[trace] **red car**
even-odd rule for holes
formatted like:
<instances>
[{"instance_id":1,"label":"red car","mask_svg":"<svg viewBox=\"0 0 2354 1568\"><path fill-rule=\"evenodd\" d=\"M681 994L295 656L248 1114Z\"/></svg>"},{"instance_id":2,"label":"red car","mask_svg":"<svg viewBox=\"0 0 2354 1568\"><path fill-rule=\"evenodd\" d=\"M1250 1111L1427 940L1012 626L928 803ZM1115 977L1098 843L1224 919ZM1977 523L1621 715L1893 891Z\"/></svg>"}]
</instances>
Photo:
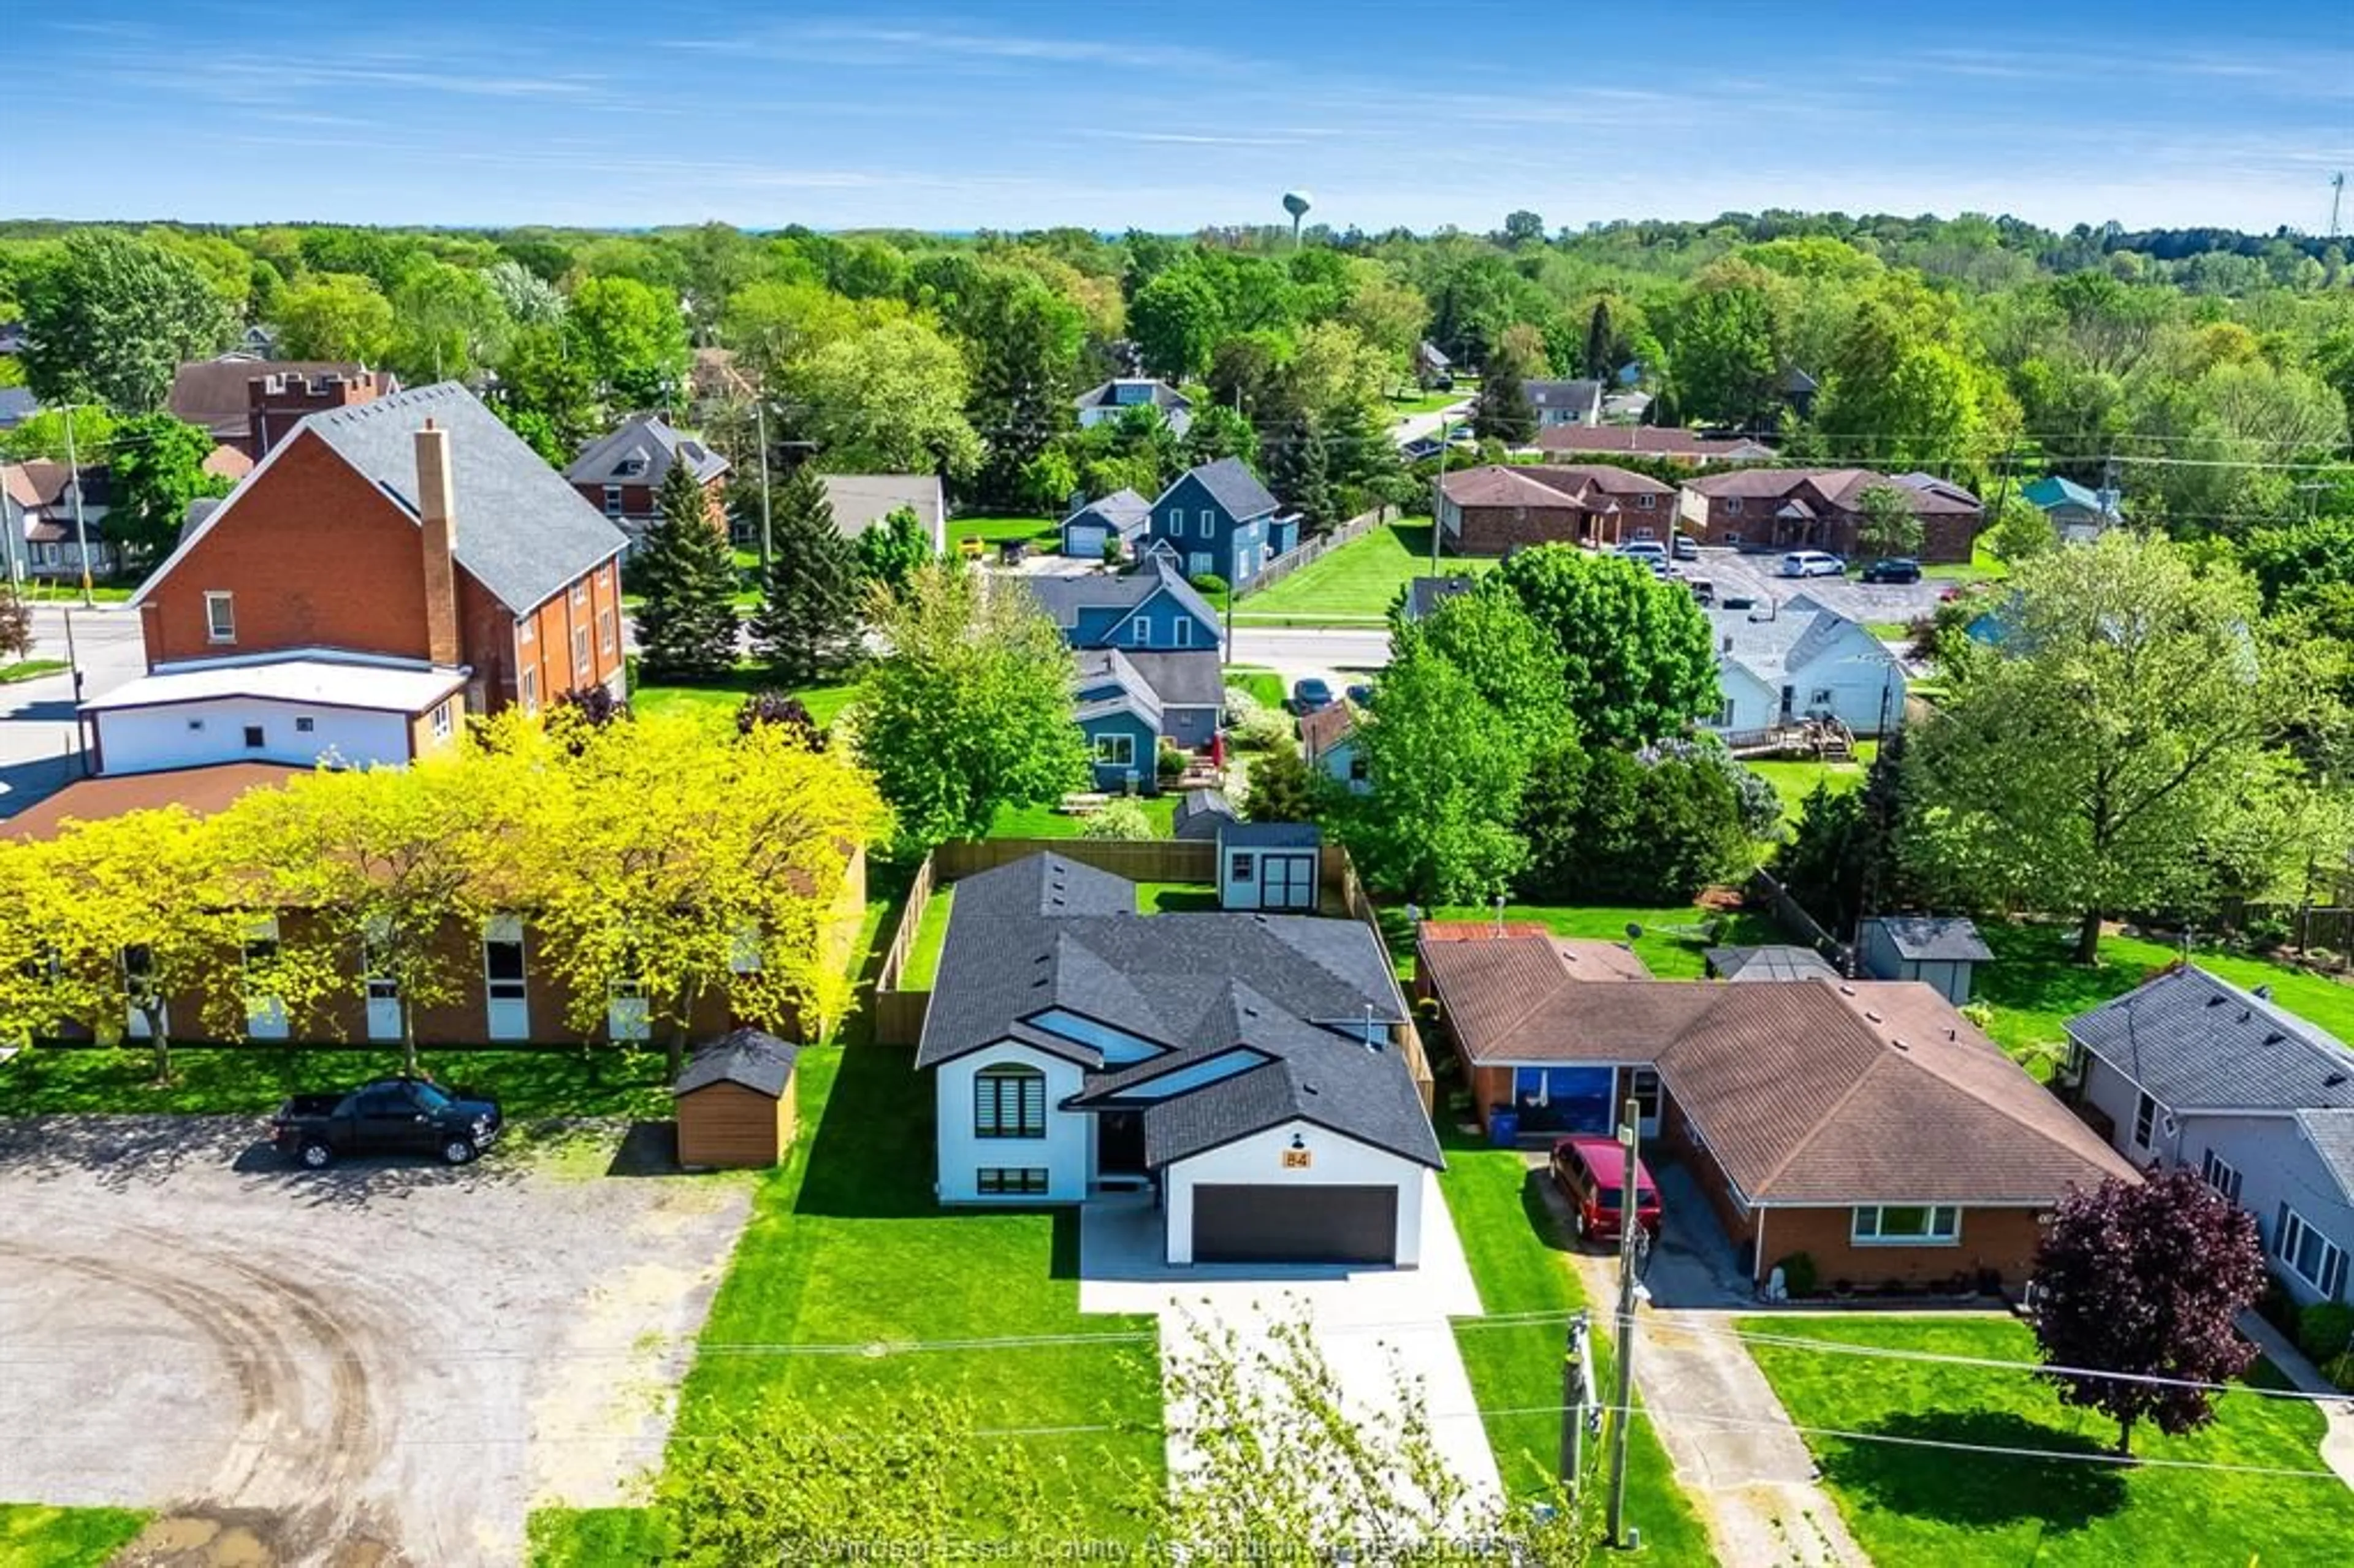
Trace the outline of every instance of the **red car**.
<instances>
[{"instance_id":1,"label":"red car","mask_svg":"<svg viewBox=\"0 0 2354 1568\"><path fill-rule=\"evenodd\" d=\"M1620 1236L1626 1151L1612 1137L1592 1135L1563 1138L1554 1143L1549 1163L1553 1179L1574 1206L1575 1231L1581 1239L1616 1242ZM1638 1160L1635 1175L1637 1221L1654 1241L1660 1231L1661 1206L1657 1185L1648 1169Z\"/></svg>"}]
</instances>

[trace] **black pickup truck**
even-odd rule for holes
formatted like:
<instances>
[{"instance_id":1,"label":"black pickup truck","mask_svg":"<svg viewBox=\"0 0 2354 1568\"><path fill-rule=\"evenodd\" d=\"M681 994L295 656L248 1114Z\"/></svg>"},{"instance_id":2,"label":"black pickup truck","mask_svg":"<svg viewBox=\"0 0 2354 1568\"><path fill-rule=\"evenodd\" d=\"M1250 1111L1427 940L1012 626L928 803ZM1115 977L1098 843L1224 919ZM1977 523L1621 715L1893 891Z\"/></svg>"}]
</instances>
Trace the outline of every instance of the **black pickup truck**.
<instances>
[{"instance_id":1,"label":"black pickup truck","mask_svg":"<svg viewBox=\"0 0 2354 1568\"><path fill-rule=\"evenodd\" d=\"M389 1076L373 1080L348 1093L292 1096L280 1108L271 1122L274 1147L308 1169L323 1169L341 1156L398 1153L434 1154L451 1165L465 1164L496 1139L504 1121L495 1101L446 1089L420 1077Z\"/></svg>"}]
</instances>

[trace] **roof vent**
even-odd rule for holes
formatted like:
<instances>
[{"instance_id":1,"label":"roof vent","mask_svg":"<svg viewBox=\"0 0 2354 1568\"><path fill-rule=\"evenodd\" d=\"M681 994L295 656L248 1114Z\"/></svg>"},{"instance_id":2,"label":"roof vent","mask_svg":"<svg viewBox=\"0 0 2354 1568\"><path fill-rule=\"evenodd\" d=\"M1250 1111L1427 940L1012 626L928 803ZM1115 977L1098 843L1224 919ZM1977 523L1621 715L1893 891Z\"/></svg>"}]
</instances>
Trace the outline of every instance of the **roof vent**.
<instances>
[{"instance_id":1,"label":"roof vent","mask_svg":"<svg viewBox=\"0 0 2354 1568\"><path fill-rule=\"evenodd\" d=\"M1863 1015L1868 1022L1876 1024L1881 1023L1882 1020L1880 1014L1873 1011L1868 1009L1864 1011Z\"/></svg>"},{"instance_id":2,"label":"roof vent","mask_svg":"<svg viewBox=\"0 0 2354 1568\"><path fill-rule=\"evenodd\" d=\"M1838 988L1841 995L1852 997L1857 994L1851 985L1842 984Z\"/></svg>"},{"instance_id":3,"label":"roof vent","mask_svg":"<svg viewBox=\"0 0 2354 1568\"><path fill-rule=\"evenodd\" d=\"M2332 1072L2325 1077L2324 1083L2327 1087L2336 1087L2343 1086L2348 1080L2348 1075L2342 1072Z\"/></svg>"},{"instance_id":4,"label":"roof vent","mask_svg":"<svg viewBox=\"0 0 2354 1568\"><path fill-rule=\"evenodd\" d=\"M2269 1001L2273 999L2274 991L2271 983L2262 983L2253 988L2253 994L2257 999Z\"/></svg>"},{"instance_id":5,"label":"roof vent","mask_svg":"<svg viewBox=\"0 0 2354 1568\"><path fill-rule=\"evenodd\" d=\"M2225 1004L2227 999L2219 993L2209 997L2205 1002L2206 1006L2211 1008Z\"/></svg>"},{"instance_id":6,"label":"roof vent","mask_svg":"<svg viewBox=\"0 0 2354 1568\"><path fill-rule=\"evenodd\" d=\"M2266 1046L2274 1045L2282 1043L2286 1037L2275 1030L2267 1033L2262 1044Z\"/></svg>"},{"instance_id":7,"label":"roof vent","mask_svg":"<svg viewBox=\"0 0 2354 1568\"><path fill-rule=\"evenodd\" d=\"M1909 1051L1909 1045L1900 1037L1892 1037L1890 1043L1896 1049L1903 1051Z\"/></svg>"},{"instance_id":8,"label":"roof vent","mask_svg":"<svg viewBox=\"0 0 2354 1568\"><path fill-rule=\"evenodd\" d=\"M1314 1082L1303 1082L1301 1086L1302 1092L1307 1095L1315 1096L1320 1094L1319 1086Z\"/></svg>"}]
</instances>

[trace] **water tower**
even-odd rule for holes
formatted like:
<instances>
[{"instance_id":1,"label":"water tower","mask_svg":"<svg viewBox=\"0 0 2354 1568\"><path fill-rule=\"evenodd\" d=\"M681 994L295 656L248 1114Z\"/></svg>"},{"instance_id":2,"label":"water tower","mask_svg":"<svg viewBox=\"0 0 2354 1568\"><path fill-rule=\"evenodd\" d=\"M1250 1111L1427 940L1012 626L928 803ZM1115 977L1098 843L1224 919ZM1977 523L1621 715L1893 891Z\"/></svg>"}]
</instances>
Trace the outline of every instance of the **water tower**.
<instances>
[{"instance_id":1,"label":"water tower","mask_svg":"<svg viewBox=\"0 0 2354 1568\"><path fill-rule=\"evenodd\" d=\"M1299 248L1301 219L1310 209L1313 201L1308 192L1295 190L1287 193L1281 197L1282 205L1292 219L1292 229L1295 249Z\"/></svg>"}]
</instances>

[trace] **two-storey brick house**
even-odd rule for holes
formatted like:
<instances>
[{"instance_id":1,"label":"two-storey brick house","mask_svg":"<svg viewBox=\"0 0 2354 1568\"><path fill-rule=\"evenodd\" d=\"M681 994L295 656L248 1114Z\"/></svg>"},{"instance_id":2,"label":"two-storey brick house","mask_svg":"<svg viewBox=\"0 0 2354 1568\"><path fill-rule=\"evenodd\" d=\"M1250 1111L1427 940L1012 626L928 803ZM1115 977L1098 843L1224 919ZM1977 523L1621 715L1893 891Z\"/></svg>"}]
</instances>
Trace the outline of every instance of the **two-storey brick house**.
<instances>
[{"instance_id":1,"label":"two-storey brick house","mask_svg":"<svg viewBox=\"0 0 2354 1568\"><path fill-rule=\"evenodd\" d=\"M104 771L144 770L227 760L397 762L453 741L464 715L518 704L532 712L568 689L623 687L622 625L618 564L625 538L469 392L447 382L312 416L278 444L229 496L191 520L178 546L136 595L149 674L83 708L90 748Z\"/></svg>"},{"instance_id":2,"label":"two-storey brick house","mask_svg":"<svg viewBox=\"0 0 2354 1568\"><path fill-rule=\"evenodd\" d=\"M633 546L660 516L659 491L673 465L686 463L703 491L714 527L726 528L723 484L731 467L726 460L698 439L680 433L657 414L638 414L614 430L584 447L563 474L567 482L627 535Z\"/></svg>"},{"instance_id":3,"label":"two-storey brick house","mask_svg":"<svg viewBox=\"0 0 2354 1568\"><path fill-rule=\"evenodd\" d=\"M1237 590L1255 579L1269 562L1298 546L1299 518L1279 514L1278 498L1237 459L1228 458L1193 468L1171 483L1152 503L1147 550L1163 546L1187 579L1214 575Z\"/></svg>"},{"instance_id":4,"label":"two-storey brick house","mask_svg":"<svg viewBox=\"0 0 2354 1568\"><path fill-rule=\"evenodd\" d=\"M1924 563L1967 563L1987 518L1983 503L1962 488L1922 474L1891 478L1872 471L1850 469L1747 469L1699 477L1684 483L1680 501L1681 529L1703 544L1779 550L1815 549L1848 556L1858 553L1865 492L1887 488L1904 501L1922 524L1922 543L1915 554Z\"/></svg>"}]
</instances>

